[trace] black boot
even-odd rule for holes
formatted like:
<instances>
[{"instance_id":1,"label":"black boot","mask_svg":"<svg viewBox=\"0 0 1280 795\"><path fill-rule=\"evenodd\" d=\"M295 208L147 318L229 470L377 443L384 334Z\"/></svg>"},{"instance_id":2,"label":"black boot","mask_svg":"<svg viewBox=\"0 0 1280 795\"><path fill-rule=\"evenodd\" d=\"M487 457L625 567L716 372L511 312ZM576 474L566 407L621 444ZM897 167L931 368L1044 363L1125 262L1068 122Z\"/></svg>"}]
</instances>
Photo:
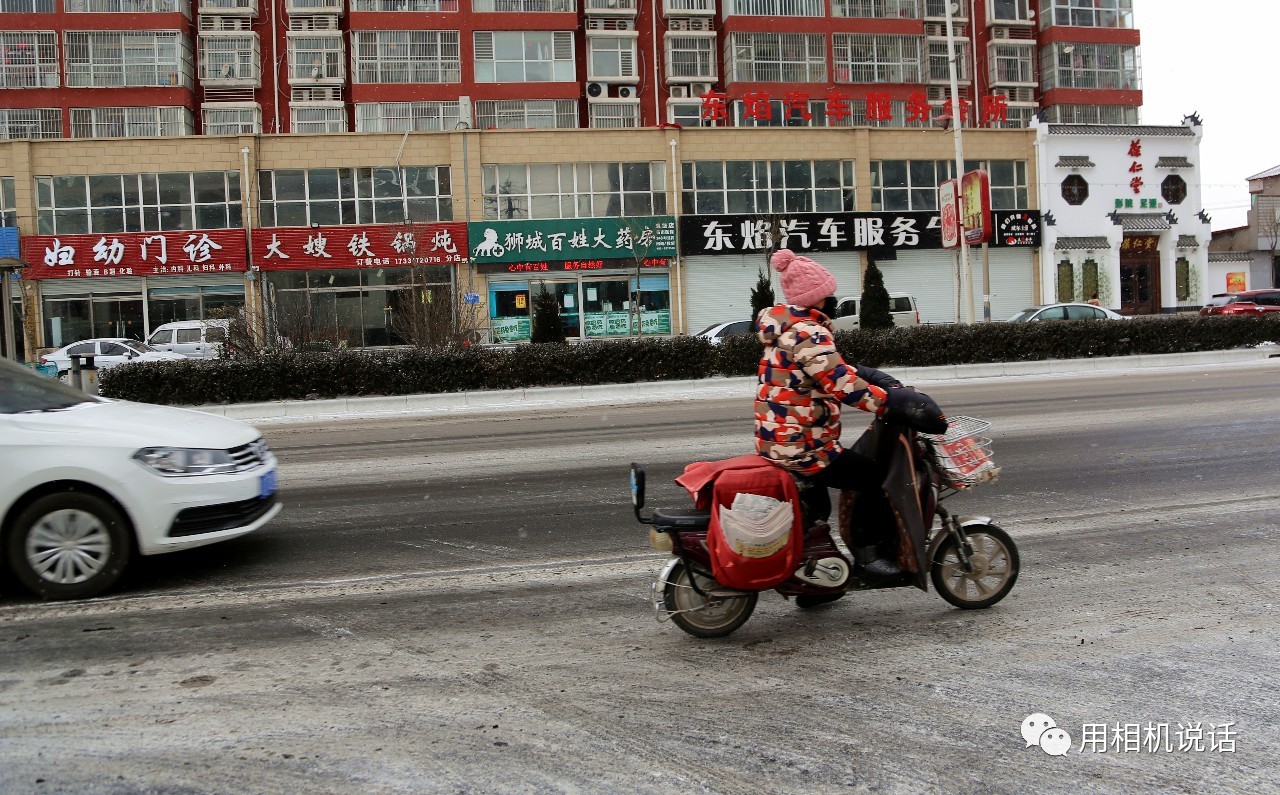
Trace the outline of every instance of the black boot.
<instances>
[{"instance_id":1,"label":"black boot","mask_svg":"<svg viewBox=\"0 0 1280 795\"><path fill-rule=\"evenodd\" d=\"M895 577L901 574L901 570L897 563L887 557L881 557L877 545L870 545L853 549L856 564L860 572L883 578Z\"/></svg>"}]
</instances>

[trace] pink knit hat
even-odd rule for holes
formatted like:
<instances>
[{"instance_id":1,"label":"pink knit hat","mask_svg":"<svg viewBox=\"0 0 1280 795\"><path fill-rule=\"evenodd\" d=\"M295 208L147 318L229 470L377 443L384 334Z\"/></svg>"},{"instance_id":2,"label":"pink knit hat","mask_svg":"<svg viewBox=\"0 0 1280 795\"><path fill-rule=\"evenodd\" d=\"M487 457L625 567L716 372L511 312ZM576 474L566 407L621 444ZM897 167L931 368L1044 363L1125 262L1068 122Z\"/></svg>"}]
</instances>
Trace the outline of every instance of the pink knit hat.
<instances>
[{"instance_id":1,"label":"pink knit hat","mask_svg":"<svg viewBox=\"0 0 1280 795\"><path fill-rule=\"evenodd\" d=\"M806 307L820 305L827 297L835 295L837 287L836 279L826 268L811 260L784 248L773 254L771 258L771 265L780 275L782 288L786 302L791 305Z\"/></svg>"}]
</instances>

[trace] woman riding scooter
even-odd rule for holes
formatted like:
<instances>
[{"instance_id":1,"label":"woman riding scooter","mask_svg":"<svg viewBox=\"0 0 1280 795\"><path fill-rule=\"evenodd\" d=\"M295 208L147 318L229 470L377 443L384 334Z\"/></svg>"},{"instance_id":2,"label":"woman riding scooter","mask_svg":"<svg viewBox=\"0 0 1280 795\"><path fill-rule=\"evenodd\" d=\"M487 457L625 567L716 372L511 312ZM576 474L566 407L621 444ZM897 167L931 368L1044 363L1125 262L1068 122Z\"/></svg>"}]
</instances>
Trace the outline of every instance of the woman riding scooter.
<instances>
[{"instance_id":1,"label":"woman riding scooter","mask_svg":"<svg viewBox=\"0 0 1280 795\"><path fill-rule=\"evenodd\" d=\"M834 276L822 265L782 248L770 260L780 277L785 303L762 310L757 318L758 336L765 347L759 367L759 383L755 404L756 453L792 472L805 476L818 486L859 492L850 544L858 563L866 573L882 577L896 576L901 570L892 559L896 521L882 487L886 472L882 462L840 446L840 404L847 404L926 433L944 433L948 425L944 415L928 396L902 386L895 380L871 368L850 366L837 351L831 326L837 284Z\"/></svg>"}]
</instances>

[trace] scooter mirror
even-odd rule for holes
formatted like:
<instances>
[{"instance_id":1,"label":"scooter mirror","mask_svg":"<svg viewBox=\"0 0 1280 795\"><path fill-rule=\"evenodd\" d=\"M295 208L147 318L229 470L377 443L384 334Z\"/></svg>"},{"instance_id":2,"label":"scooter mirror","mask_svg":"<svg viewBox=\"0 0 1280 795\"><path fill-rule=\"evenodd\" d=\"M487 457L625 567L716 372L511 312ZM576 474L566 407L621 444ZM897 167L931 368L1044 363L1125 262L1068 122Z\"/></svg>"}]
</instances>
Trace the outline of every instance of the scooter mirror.
<instances>
[{"instance_id":1,"label":"scooter mirror","mask_svg":"<svg viewBox=\"0 0 1280 795\"><path fill-rule=\"evenodd\" d=\"M630 467L630 487L632 498L633 506L637 512L644 506L645 494L645 470L639 465L633 462Z\"/></svg>"}]
</instances>

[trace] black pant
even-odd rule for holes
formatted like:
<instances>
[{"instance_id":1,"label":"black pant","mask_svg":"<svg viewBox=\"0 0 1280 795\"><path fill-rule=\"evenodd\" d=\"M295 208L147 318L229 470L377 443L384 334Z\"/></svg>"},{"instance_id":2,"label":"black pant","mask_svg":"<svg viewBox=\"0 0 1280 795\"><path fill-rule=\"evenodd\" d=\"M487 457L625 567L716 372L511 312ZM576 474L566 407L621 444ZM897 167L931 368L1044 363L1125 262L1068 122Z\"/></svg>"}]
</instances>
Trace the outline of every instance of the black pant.
<instances>
[{"instance_id":1,"label":"black pant","mask_svg":"<svg viewBox=\"0 0 1280 795\"><path fill-rule=\"evenodd\" d=\"M870 545L893 538L894 517L887 498L884 493L883 484L887 471L886 467L872 458L845 448L831 463L810 479L820 488L834 488L858 492L853 515L852 540L856 546ZM829 513L830 503L828 498L827 505Z\"/></svg>"}]
</instances>

